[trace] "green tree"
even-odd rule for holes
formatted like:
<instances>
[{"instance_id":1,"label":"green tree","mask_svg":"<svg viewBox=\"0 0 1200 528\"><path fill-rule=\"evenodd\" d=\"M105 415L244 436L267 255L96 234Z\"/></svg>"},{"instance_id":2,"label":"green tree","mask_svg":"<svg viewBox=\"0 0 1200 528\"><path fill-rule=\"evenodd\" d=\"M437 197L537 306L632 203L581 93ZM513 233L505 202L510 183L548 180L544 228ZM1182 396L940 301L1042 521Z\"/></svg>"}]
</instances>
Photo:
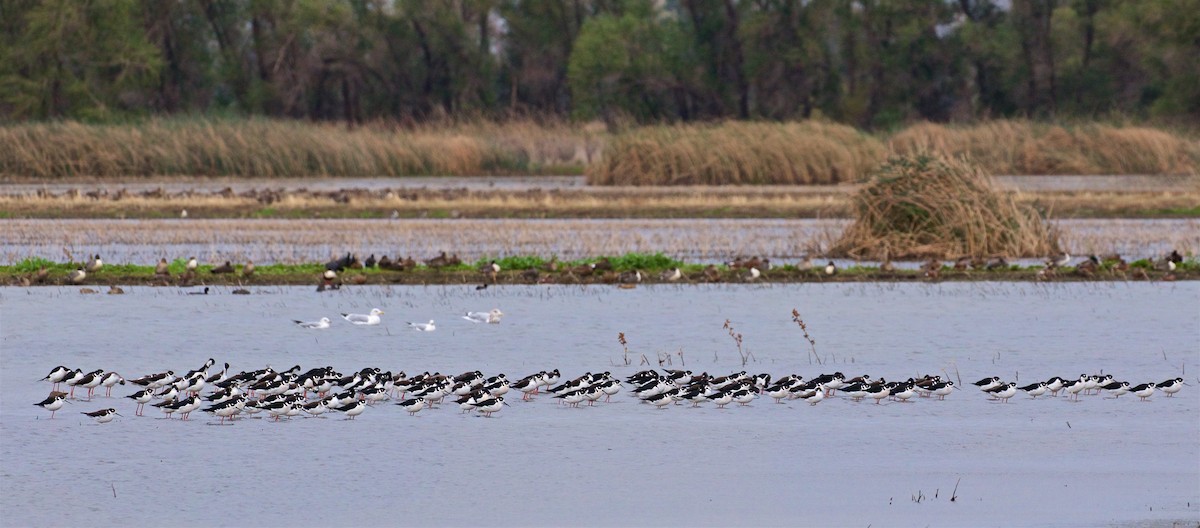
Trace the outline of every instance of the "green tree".
<instances>
[{"instance_id":1,"label":"green tree","mask_svg":"<svg viewBox=\"0 0 1200 528\"><path fill-rule=\"evenodd\" d=\"M143 110L161 62L157 49L147 41L136 0L44 0L18 14L25 28L3 48L4 55L0 63L0 95L12 116L19 118L52 118L65 117L91 119L106 118L118 113Z\"/></svg>"}]
</instances>

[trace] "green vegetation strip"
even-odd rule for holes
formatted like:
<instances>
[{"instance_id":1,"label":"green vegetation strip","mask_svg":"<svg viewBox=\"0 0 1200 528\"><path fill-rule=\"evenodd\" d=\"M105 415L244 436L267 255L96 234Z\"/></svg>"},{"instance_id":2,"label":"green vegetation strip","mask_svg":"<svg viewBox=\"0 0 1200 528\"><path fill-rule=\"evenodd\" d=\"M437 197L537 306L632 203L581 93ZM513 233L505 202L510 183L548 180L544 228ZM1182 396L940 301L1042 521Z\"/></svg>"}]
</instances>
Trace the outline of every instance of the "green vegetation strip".
<instances>
[{"instance_id":1,"label":"green vegetation strip","mask_svg":"<svg viewBox=\"0 0 1200 528\"><path fill-rule=\"evenodd\" d=\"M1145 259L1132 262L1126 271L1115 270L1111 263L1102 264L1093 272L1066 267L1048 270L1041 266L1012 266L994 270L957 270L949 264L941 265L934 274L922 269L883 270L876 266L854 266L838 269L835 275L827 275L821 264L805 270L791 264L769 268L756 279L748 279L748 270L727 265L710 265L685 263L661 254L630 253L625 255L566 261L536 256L512 256L494 259L502 269L492 280L478 270L492 258L482 259L474 263L432 268L422 264L405 271L374 268L346 269L332 282L344 286L401 284L414 285L491 284L646 284L848 282L979 281L1051 281L1200 280L1200 262L1194 259L1184 261L1171 272ZM239 265L234 273L214 274L212 265L200 265L191 278L185 277L184 260L169 263L169 276L156 275L154 265L106 264L75 286L117 285L188 286L223 285L231 286L314 285L321 283L325 265L320 263L258 265L251 276L243 276ZM40 258L29 258L13 265L0 266L0 276L6 284L19 286L70 285L67 275L83 264L55 262ZM677 267L683 276L674 282L660 275ZM606 262L612 270L582 271L590 265ZM42 269L48 273L40 283L37 276ZM642 272L640 282L632 276L635 271Z\"/></svg>"}]
</instances>

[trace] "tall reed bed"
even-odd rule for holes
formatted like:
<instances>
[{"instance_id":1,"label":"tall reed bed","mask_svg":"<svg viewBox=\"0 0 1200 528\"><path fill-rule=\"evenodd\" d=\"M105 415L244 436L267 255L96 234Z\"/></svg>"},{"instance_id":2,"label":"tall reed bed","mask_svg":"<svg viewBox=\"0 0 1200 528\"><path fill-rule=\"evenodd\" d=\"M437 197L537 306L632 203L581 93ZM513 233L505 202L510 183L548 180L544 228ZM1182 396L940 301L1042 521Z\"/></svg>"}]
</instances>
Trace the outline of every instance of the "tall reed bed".
<instances>
[{"instance_id":1,"label":"tall reed bed","mask_svg":"<svg viewBox=\"0 0 1200 528\"><path fill-rule=\"evenodd\" d=\"M587 167L588 183L600 185L780 184L826 184L858 180L883 160L885 152L881 142L851 127L819 121L782 123L728 122L717 124L654 126L634 129L610 138L602 158Z\"/></svg>"},{"instance_id":2,"label":"tall reed bed","mask_svg":"<svg viewBox=\"0 0 1200 528\"><path fill-rule=\"evenodd\" d=\"M919 123L902 130L887 141L892 154L902 155L920 152L939 152L956 157L967 156L993 174L1076 174L1197 174L1200 170L1200 140L1157 129L1137 126L1119 127L1099 123L1065 126L1017 120L1006 120L959 126Z\"/></svg>"},{"instance_id":3,"label":"tall reed bed","mask_svg":"<svg viewBox=\"0 0 1200 528\"><path fill-rule=\"evenodd\" d=\"M529 122L456 124L407 128L376 124L349 130L339 125L257 119L241 120L163 119L134 124L94 125L75 122L21 124L0 127L0 173L32 178L168 175L282 177L295 176L374 176L519 174L578 170L590 155L599 150L595 139L590 139L587 130L562 124L537 124Z\"/></svg>"}]
</instances>

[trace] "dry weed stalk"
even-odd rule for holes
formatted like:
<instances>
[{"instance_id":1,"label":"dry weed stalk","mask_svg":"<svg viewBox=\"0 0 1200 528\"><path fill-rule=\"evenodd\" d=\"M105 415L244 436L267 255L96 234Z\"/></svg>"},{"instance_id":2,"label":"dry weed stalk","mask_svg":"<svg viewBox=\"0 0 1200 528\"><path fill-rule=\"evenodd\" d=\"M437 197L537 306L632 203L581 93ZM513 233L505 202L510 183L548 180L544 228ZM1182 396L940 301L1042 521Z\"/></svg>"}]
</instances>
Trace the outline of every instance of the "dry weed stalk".
<instances>
[{"instance_id":1,"label":"dry weed stalk","mask_svg":"<svg viewBox=\"0 0 1200 528\"><path fill-rule=\"evenodd\" d=\"M801 317L797 309L792 309L792 320L797 323L802 331L804 337L810 344L809 364L811 365L815 357L817 364L822 364L822 362L815 350L815 340L811 337L807 331L807 326Z\"/></svg>"},{"instance_id":2,"label":"dry weed stalk","mask_svg":"<svg viewBox=\"0 0 1200 528\"><path fill-rule=\"evenodd\" d=\"M748 362L751 355L743 349L743 336L741 333L737 333L732 325L730 320L726 319L723 326L735 343L742 362L742 366L745 366Z\"/></svg>"},{"instance_id":3,"label":"dry weed stalk","mask_svg":"<svg viewBox=\"0 0 1200 528\"><path fill-rule=\"evenodd\" d=\"M619 332L618 337L618 342L622 345L624 352L623 360L626 366L630 365L631 361L629 357L629 351L626 340L624 332Z\"/></svg>"}]
</instances>

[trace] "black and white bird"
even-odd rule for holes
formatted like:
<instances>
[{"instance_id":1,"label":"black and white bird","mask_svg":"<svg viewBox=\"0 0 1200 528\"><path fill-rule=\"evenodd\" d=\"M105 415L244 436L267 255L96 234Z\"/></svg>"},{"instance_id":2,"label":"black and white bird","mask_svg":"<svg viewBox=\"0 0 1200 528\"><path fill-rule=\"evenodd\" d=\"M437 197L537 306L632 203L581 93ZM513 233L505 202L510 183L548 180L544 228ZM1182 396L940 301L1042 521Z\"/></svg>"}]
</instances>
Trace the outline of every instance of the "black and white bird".
<instances>
[{"instance_id":1,"label":"black and white bird","mask_svg":"<svg viewBox=\"0 0 1200 528\"><path fill-rule=\"evenodd\" d=\"M81 413L93 418L98 423L107 423L112 421L116 416L120 416L114 408L110 408L89 412L85 412Z\"/></svg>"},{"instance_id":2,"label":"black and white bird","mask_svg":"<svg viewBox=\"0 0 1200 528\"><path fill-rule=\"evenodd\" d=\"M142 416L144 405L153 400L155 389L149 388L136 392L133 394L125 397L134 400L137 404L135 411L135 416Z\"/></svg>"},{"instance_id":3,"label":"black and white bird","mask_svg":"<svg viewBox=\"0 0 1200 528\"><path fill-rule=\"evenodd\" d=\"M986 392L1001 385L1001 381L999 377L992 376L994 377L985 378L973 383L973 385L977 386L982 391Z\"/></svg>"},{"instance_id":4,"label":"black and white bird","mask_svg":"<svg viewBox=\"0 0 1200 528\"><path fill-rule=\"evenodd\" d=\"M1033 398L1035 398L1048 392L1047 386L1045 382L1037 382L1018 388L1020 390L1025 392Z\"/></svg>"},{"instance_id":5,"label":"black and white bird","mask_svg":"<svg viewBox=\"0 0 1200 528\"><path fill-rule=\"evenodd\" d=\"M350 421L365 411L367 404L365 400L361 400L355 399L355 400L339 407L334 410L344 413Z\"/></svg>"},{"instance_id":6,"label":"black and white bird","mask_svg":"<svg viewBox=\"0 0 1200 528\"><path fill-rule=\"evenodd\" d=\"M426 401L424 397L417 397L397 403L400 406L412 416L421 410L426 406Z\"/></svg>"},{"instance_id":7,"label":"black and white bird","mask_svg":"<svg viewBox=\"0 0 1200 528\"><path fill-rule=\"evenodd\" d=\"M499 411L505 405L503 397L497 397L484 400L476 403L475 409L486 417L490 418L492 414Z\"/></svg>"},{"instance_id":8,"label":"black and white bird","mask_svg":"<svg viewBox=\"0 0 1200 528\"><path fill-rule=\"evenodd\" d=\"M1167 380L1156 385L1156 388L1167 394L1167 397L1172 397L1181 390L1185 383L1181 377L1176 377L1178 378Z\"/></svg>"},{"instance_id":9,"label":"black and white bird","mask_svg":"<svg viewBox=\"0 0 1200 528\"><path fill-rule=\"evenodd\" d=\"M52 390L57 390L60 383L69 375L74 371L64 366L57 366L49 374L40 381L50 381L52 384Z\"/></svg>"},{"instance_id":10,"label":"black and white bird","mask_svg":"<svg viewBox=\"0 0 1200 528\"><path fill-rule=\"evenodd\" d=\"M60 392L52 392L46 399L34 405L40 406L47 410L51 410L52 414L51 419L53 419L57 410L61 409L67 400L67 394Z\"/></svg>"},{"instance_id":11,"label":"black and white bird","mask_svg":"<svg viewBox=\"0 0 1200 528\"><path fill-rule=\"evenodd\" d=\"M1140 401L1148 401L1148 399L1155 391L1157 384L1155 383L1144 383L1131 388L1130 391L1131 392L1139 397Z\"/></svg>"}]
</instances>

